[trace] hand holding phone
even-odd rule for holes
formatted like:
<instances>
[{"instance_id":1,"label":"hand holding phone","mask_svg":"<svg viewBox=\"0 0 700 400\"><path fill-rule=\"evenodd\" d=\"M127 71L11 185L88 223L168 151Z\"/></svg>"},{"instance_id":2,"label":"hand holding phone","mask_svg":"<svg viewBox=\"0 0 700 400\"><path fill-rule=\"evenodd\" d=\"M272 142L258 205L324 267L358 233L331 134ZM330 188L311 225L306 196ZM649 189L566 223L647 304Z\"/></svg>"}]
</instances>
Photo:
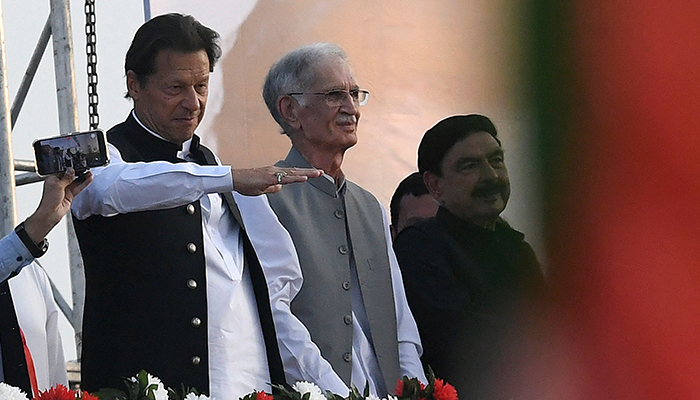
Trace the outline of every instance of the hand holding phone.
<instances>
[{"instance_id":1,"label":"hand holding phone","mask_svg":"<svg viewBox=\"0 0 700 400\"><path fill-rule=\"evenodd\" d=\"M40 139L33 142L35 159L38 175L45 176L65 172L67 168L73 168L79 178L91 168L105 165L109 163L109 154L107 150L105 135L102 130L92 130L94 131L77 132L65 135L44 139Z\"/></svg>"}]
</instances>

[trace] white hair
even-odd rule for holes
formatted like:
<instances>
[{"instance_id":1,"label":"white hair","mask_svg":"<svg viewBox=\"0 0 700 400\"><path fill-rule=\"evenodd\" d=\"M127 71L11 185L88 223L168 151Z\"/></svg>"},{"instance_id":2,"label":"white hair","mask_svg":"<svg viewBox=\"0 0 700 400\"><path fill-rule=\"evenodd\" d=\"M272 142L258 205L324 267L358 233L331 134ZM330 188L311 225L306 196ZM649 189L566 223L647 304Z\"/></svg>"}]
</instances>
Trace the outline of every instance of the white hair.
<instances>
[{"instance_id":1,"label":"white hair","mask_svg":"<svg viewBox=\"0 0 700 400\"><path fill-rule=\"evenodd\" d=\"M282 129L282 133L288 134L292 129L283 118L277 106L278 99L282 96L291 93L299 93L309 89L315 82L315 68L324 61L338 59L347 62L347 55L340 46L330 43L313 43L298 48L286 54L273 65L268 72L263 88L263 98L272 116ZM306 105L300 100L301 106Z\"/></svg>"}]
</instances>

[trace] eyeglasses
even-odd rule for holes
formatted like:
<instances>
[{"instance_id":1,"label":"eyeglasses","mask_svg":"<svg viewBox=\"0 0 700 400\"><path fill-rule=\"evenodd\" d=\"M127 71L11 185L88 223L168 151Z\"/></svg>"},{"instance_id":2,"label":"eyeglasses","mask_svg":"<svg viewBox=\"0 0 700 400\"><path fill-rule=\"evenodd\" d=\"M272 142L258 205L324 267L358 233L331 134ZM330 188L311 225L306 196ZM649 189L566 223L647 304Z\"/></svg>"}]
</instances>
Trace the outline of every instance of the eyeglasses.
<instances>
[{"instance_id":1,"label":"eyeglasses","mask_svg":"<svg viewBox=\"0 0 700 400\"><path fill-rule=\"evenodd\" d=\"M341 90L336 89L325 92L295 93L287 93L291 96L300 95L315 95L319 96L321 95L325 96L325 101L329 107L341 107L349 96L353 102L359 106L363 106L367 104L370 92L366 90L356 89L348 90Z\"/></svg>"}]
</instances>

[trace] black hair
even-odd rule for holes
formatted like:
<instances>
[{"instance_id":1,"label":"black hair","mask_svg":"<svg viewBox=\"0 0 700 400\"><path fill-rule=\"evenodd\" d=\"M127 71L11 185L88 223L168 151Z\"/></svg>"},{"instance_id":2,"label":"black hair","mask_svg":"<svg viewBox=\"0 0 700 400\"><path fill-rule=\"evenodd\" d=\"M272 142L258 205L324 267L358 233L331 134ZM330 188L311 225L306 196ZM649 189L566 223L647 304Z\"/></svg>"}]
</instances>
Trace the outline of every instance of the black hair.
<instances>
[{"instance_id":1,"label":"black hair","mask_svg":"<svg viewBox=\"0 0 700 400\"><path fill-rule=\"evenodd\" d=\"M156 72L156 58L161 50L172 50L189 53L205 50L209 60L210 73L221 55L221 49L218 43L219 33L199 23L193 16L176 13L171 13L154 17L145 23L138 29L126 54L125 65L125 72L132 71L136 74L140 85L145 86L150 76Z\"/></svg>"},{"instance_id":2,"label":"black hair","mask_svg":"<svg viewBox=\"0 0 700 400\"><path fill-rule=\"evenodd\" d=\"M400 203L402 198L407 195L410 194L416 197L423 195L429 194L429 191L424 182L422 175L418 172L414 172L402 180L397 187L390 201L390 211L391 223L395 228L398 224L398 222L400 207Z\"/></svg>"},{"instance_id":3,"label":"black hair","mask_svg":"<svg viewBox=\"0 0 700 400\"><path fill-rule=\"evenodd\" d=\"M500 146L500 143L495 126L488 117L476 114L460 115L451 116L440 121L425 133L420 143L418 150L418 168L421 175L427 172L431 172L442 177L441 163L446 155L456 142L460 141L470 134L480 132L486 132L493 136Z\"/></svg>"}]
</instances>

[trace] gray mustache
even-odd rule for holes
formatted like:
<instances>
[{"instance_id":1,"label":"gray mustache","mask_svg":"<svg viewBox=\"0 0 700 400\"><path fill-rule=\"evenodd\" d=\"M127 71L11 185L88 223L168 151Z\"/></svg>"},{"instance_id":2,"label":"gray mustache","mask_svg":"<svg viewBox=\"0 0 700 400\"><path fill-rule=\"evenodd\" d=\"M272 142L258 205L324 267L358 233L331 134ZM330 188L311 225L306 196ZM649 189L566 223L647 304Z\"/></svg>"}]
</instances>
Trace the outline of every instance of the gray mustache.
<instances>
[{"instance_id":1,"label":"gray mustache","mask_svg":"<svg viewBox=\"0 0 700 400\"><path fill-rule=\"evenodd\" d=\"M339 114L337 118L337 123L343 124L346 123L356 123L358 118L354 115L344 114Z\"/></svg>"}]
</instances>

